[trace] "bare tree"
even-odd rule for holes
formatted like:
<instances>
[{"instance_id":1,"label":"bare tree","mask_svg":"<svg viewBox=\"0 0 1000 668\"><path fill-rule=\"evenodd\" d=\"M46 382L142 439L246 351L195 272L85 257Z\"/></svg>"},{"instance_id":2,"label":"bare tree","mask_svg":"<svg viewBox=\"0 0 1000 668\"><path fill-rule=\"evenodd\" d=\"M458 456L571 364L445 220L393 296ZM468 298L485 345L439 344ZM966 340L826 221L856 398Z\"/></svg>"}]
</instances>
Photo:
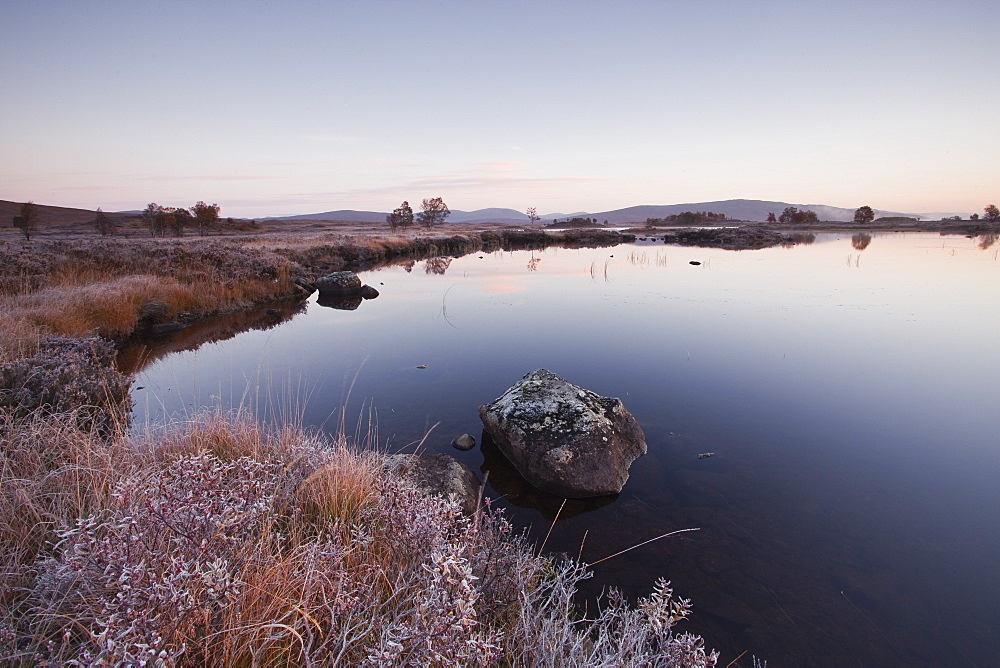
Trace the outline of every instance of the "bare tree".
<instances>
[{"instance_id":1,"label":"bare tree","mask_svg":"<svg viewBox=\"0 0 1000 668\"><path fill-rule=\"evenodd\" d=\"M414 220L414 215L412 209L406 200L401 205L385 218L393 231L400 227L406 228L412 225Z\"/></svg>"},{"instance_id":2,"label":"bare tree","mask_svg":"<svg viewBox=\"0 0 1000 668\"><path fill-rule=\"evenodd\" d=\"M447 217L451 212L441 197L422 200L422 211L417 217L420 223L429 229L433 226L444 222Z\"/></svg>"},{"instance_id":3,"label":"bare tree","mask_svg":"<svg viewBox=\"0 0 1000 668\"><path fill-rule=\"evenodd\" d=\"M527 209L526 213L529 219L531 225L537 224L540 218L537 214L537 210L534 206Z\"/></svg>"},{"instance_id":4,"label":"bare tree","mask_svg":"<svg viewBox=\"0 0 1000 668\"><path fill-rule=\"evenodd\" d=\"M30 241L31 234L37 229L39 215L37 207L31 200L21 205L20 211L20 215L13 218L13 223L14 227L19 228L25 236L26 240Z\"/></svg>"},{"instance_id":5,"label":"bare tree","mask_svg":"<svg viewBox=\"0 0 1000 668\"><path fill-rule=\"evenodd\" d=\"M149 203L142 213L141 216L143 223L147 228L152 236L163 236L165 227L164 210L161 206L155 203Z\"/></svg>"},{"instance_id":6,"label":"bare tree","mask_svg":"<svg viewBox=\"0 0 1000 668\"><path fill-rule=\"evenodd\" d=\"M175 236L183 236L184 230L192 220L192 217L188 210L183 208L167 208L163 210L167 213L166 220L167 224L173 232Z\"/></svg>"},{"instance_id":7,"label":"bare tree","mask_svg":"<svg viewBox=\"0 0 1000 668\"><path fill-rule=\"evenodd\" d=\"M96 230L102 237L110 235L114 235L114 226L110 218L103 212L101 208L98 208L96 212L94 223Z\"/></svg>"}]
</instances>

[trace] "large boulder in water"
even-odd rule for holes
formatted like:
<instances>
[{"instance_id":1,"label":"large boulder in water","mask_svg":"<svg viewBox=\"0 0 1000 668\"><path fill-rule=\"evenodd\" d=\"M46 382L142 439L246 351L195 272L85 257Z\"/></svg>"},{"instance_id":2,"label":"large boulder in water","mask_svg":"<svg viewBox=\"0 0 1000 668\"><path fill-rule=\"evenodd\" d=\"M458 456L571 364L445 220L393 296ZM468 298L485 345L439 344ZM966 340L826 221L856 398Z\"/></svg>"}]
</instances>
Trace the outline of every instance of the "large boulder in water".
<instances>
[{"instance_id":1,"label":"large boulder in water","mask_svg":"<svg viewBox=\"0 0 1000 668\"><path fill-rule=\"evenodd\" d=\"M545 369L539 369L528 374L493 402L479 407L479 412L485 428L499 448L528 482L546 492L568 498L583 498L619 493L627 480L629 464L647 451L643 430L619 399L603 397L574 385Z\"/></svg>"}]
</instances>

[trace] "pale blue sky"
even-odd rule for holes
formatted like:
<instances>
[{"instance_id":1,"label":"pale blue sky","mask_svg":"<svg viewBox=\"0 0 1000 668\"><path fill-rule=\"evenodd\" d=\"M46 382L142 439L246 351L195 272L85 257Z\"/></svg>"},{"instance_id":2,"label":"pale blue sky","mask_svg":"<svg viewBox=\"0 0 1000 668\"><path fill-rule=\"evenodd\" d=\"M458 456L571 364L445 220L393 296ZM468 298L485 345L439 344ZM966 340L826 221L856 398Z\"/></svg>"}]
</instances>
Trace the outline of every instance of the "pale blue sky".
<instances>
[{"instance_id":1,"label":"pale blue sky","mask_svg":"<svg viewBox=\"0 0 1000 668\"><path fill-rule=\"evenodd\" d=\"M1000 198L1000 1L523 2L317 2L193 2L0 0L0 199L113 210L141 208L149 202L186 207L201 199L221 204L223 216L262 216L343 209L390 210L402 202L441 195L452 209L535 206L541 211L599 211L635 205L745 198L910 211L977 211Z\"/></svg>"}]
</instances>

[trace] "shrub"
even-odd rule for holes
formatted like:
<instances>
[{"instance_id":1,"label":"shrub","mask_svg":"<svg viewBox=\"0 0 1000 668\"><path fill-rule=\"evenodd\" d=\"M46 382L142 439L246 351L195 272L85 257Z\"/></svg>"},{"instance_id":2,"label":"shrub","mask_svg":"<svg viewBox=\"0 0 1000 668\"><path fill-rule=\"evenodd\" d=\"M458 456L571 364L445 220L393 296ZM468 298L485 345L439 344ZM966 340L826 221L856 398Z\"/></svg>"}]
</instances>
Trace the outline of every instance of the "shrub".
<instances>
[{"instance_id":1,"label":"shrub","mask_svg":"<svg viewBox=\"0 0 1000 668\"><path fill-rule=\"evenodd\" d=\"M72 413L83 429L96 429L102 433L110 433L126 424L131 405L130 394L131 379L117 371L114 365L116 350L112 343L99 338L51 338L40 343L38 352L33 356L0 365L0 408L7 409L15 418L24 418L36 411L46 414Z\"/></svg>"}]
</instances>

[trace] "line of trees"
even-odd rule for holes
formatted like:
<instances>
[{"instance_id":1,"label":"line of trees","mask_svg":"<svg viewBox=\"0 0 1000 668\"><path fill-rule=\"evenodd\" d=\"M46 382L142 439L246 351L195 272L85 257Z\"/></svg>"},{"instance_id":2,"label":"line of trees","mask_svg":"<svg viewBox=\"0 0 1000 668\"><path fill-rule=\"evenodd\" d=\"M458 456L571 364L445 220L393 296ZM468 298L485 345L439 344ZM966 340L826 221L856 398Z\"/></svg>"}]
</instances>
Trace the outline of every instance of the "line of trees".
<instances>
[{"instance_id":1,"label":"line of trees","mask_svg":"<svg viewBox=\"0 0 1000 668\"><path fill-rule=\"evenodd\" d=\"M786 207L778 218L778 222L784 224L806 224L818 222L818 217L816 213L811 210L800 210L796 207Z\"/></svg>"},{"instance_id":2,"label":"line of trees","mask_svg":"<svg viewBox=\"0 0 1000 668\"><path fill-rule=\"evenodd\" d=\"M711 224L724 222L727 219L725 214L711 212L707 211L697 212L685 211L685 212L670 215L663 218L647 218L646 223L647 226L653 226L666 224L671 225L688 225Z\"/></svg>"},{"instance_id":3,"label":"line of trees","mask_svg":"<svg viewBox=\"0 0 1000 668\"><path fill-rule=\"evenodd\" d=\"M411 226L416 222L428 229L444 222L451 212L441 197L422 199L421 212L415 215L410 205L405 201L385 218L393 231L401 228L405 229Z\"/></svg>"},{"instance_id":4,"label":"line of trees","mask_svg":"<svg viewBox=\"0 0 1000 668\"><path fill-rule=\"evenodd\" d=\"M164 207L155 203L148 204L141 214L141 218L145 227L149 230L152 236L165 236L168 231L177 236L182 236L187 227L197 227L199 235L203 235L218 225L220 208L219 204L207 204L203 201L199 201L189 209L169 207Z\"/></svg>"}]
</instances>

